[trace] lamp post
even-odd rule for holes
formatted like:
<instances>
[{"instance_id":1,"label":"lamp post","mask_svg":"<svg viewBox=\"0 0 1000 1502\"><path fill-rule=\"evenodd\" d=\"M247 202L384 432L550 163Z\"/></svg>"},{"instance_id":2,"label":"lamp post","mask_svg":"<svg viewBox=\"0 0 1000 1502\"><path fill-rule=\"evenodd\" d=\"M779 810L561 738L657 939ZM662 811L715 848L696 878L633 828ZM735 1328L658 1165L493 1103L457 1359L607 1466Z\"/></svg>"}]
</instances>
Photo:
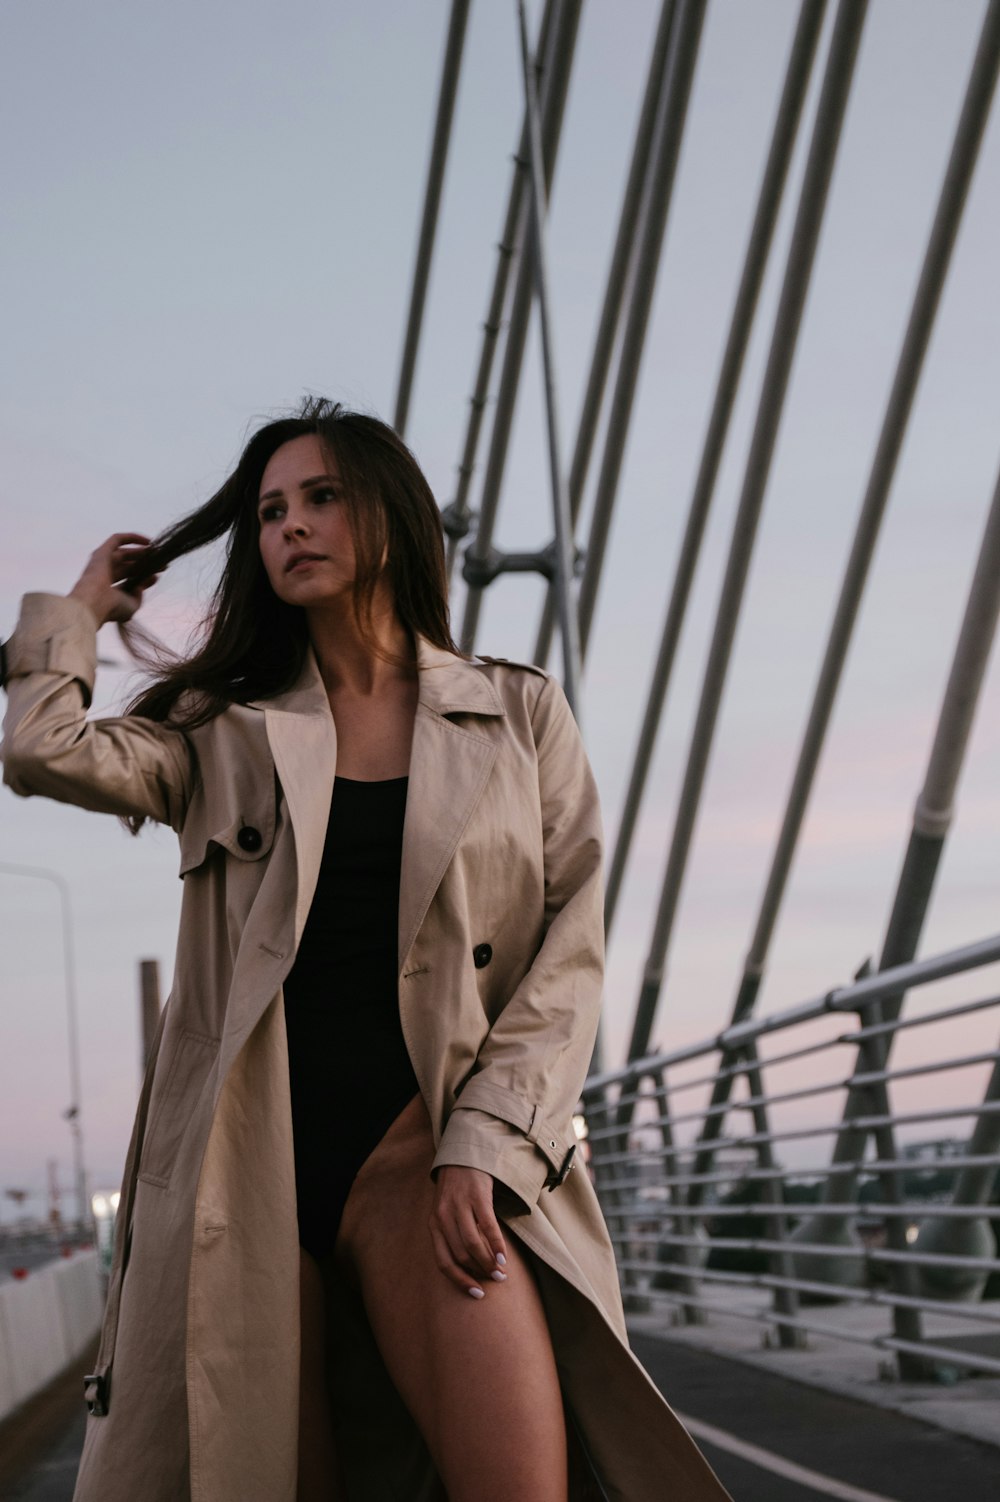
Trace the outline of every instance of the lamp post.
<instances>
[{"instance_id":1,"label":"lamp post","mask_svg":"<svg viewBox=\"0 0 1000 1502\"><path fill-rule=\"evenodd\" d=\"M0 862L0 874L42 879L54 884L59 892L62 924L65 986L68 1033L71 1102L62 1115L69 1123L73 1141L74 1169L78 1221L82 1230L88 1223L88 1200L81 1117L81 1097L78 1022L72 916L69 887L61 874L46 868Z\"/></svg>"}]
</instances>

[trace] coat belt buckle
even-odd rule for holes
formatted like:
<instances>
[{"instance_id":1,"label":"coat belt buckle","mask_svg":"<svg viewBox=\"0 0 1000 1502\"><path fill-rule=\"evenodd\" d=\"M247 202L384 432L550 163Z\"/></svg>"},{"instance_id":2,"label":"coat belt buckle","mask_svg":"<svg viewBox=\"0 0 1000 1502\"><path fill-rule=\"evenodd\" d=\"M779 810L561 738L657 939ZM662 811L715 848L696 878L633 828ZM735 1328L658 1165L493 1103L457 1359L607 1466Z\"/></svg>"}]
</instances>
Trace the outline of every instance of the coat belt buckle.
<instances>
[{"instance_id":1,"label":"coat belt buckle","mask_svg":"<svg viewBox=\"0 0 1000 1502\"><path fill-rule=\"evenodd\" d=\"M106 1416L108 1412L109 1390L109 1380L107 1374L91 1374L84 1377L85 1396L88 1412L94 1416Z\"/></svg>"},{"instance_id":2,"label":"coat belt buckle","mask_svg":"<svg viewBox=\"0 0 1000 1502\"><path fill-rule=\"evenodd\" d=\"M573 1165L577 1146L575 1141L569 1147L558 1170L547 1179L547 1187L550 1191L561 1186L565 1181Z\"/></svg>"}]
</instances>

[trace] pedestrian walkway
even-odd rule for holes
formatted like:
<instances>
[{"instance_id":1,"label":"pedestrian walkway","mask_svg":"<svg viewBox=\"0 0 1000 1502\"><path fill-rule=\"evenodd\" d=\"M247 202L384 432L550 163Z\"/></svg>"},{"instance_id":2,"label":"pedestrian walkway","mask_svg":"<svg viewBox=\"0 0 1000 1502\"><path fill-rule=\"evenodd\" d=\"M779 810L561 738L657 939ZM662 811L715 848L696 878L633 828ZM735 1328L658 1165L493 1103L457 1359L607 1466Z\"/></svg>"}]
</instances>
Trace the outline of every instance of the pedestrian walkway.
<instances>
[{"instance_id":1,"label":"pedestrian walkway","mask_svg":"<svg viewBox=\"0 0 1000 1502\"><path fill-rule=\"evenodd\" d=\"M96 1341L85 1357L0 1425L0 1502L70 1502L85 1430L86 1412L83 1396L83 1375L92 1369L96 1350Z\"/></svg>"},{"instance_id":2,"label":"pedestrian walkway","mask_svg":"<svg viewBox=\"0 0 1000 1502\"><path fill-rule=\"evenodd\" d=\"M955 1387L938 1397L934 1423L895 1410L872 1396L889 1384L858 1381L855 1393L831 1392L814 1380L823 1352L763 1353L751 1362L747 1351L725 1355L707 1348L704 1329L667 1337L644 1316L630 1325L635 1352L673 1407L688 1424L736 1502L956 1502L996 1502L1000 1472L1000 1405L979 1389L1000 1384L974 1384L974 1391ZM78 1372L59 1381L19 1422L26 1440L34 1439L33 1455L22 1442L20 1466L0 1473L0 1502L70 1502L85 1422ZM992 1403L992 1444L972 1437L944 1421L958 1419L970 1397L974 1405ZM804 1357L810 1366L806 1381L795 1380L778 1367ZM0 1464L4 1454L4 1435L0 1432ZM847 1386L842 1368L836 1379Z\"/></svg>"},{"instance_id":3,"label":"pedestrian walkway","mask_svg":"<svg viewBox=\"0 0 1000 1502\"><path fill-rule=\"evenodd\" d=\"M883 1409L887 1409L995 1447L1000 1447L1000 1378L967 1376L942 1360L938 1382L908 1382L897 1380L892 1356L873 1345L880 1329L890 1330L887 1312L868 1306L845 1303L823 1308L822 1323L844 1337L810 1334L806 1348L790 1350L764 1345L762 1325L749 1316L761 1314L763 1294L753 1289L729 1289L725 1296L733 1314L713 1313L709 1324L667 1326L666 1312L630 1316L630 1328L635 1335L668 1336L670 1342L751 1366L758 1372L767 1372ZM924 1329L927 1341L947 1349L975 1350L996 1359L1000 1356L1000 1344L996 1324L956 1315L924 1314ZM1000 1448L994 1460L1000 1477Z\"/></svg>"},{"instance_id":4,"label":"pedestrian walkway","mask_svg":"<svg viewBox=\"0 0 1000 1502\"><path fill-rule=\"evenodd\" d=\"M814 1502L834 1498L841 1502L990 1502L997 1502L1000 1448L872 1403L868 1388L850 1397L793 1379L762 1364L722 1356L685 1337L678 1340L649 1332L648 1319L631 1325L632 1347L672 1406L684 1418L736 1502Z\"/></svg>"},{"instance_id":5,"label":"pedestrian walkway","mask_svg":"<svg viewBox=\"0 0 1000 1502\"><path fill-rule=\"evenodd\" d=\"M0 1491L1 1502L71 1502L84 1434L86 1413L81 1399L78 1412L72 1420L64 1426L55 1443L23 1473Z\"/></svg>"}]
</instances>

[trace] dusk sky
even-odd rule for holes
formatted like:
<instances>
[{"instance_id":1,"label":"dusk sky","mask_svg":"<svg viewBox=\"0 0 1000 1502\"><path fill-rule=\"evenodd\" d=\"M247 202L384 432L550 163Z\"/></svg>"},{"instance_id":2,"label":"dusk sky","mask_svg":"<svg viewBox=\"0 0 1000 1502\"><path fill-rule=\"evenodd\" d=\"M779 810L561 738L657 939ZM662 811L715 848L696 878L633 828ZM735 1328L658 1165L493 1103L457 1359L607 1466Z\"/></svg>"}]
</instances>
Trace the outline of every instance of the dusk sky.
<instances>
[{"instance_id":1,"label":"dusk sky","mask_svg":"<svg viewBox=\"0 0 1000 1502\"><path fill-rule=\"evenodd\" d=\"M230 470L250 430L308 393L323 393L391 419L449 6L445 0L63 0L6 8L0 57L3 187L0 467L5 546L0 554L0 637L13 630L21 593L71 588L91 551L116 529L152 534L208 496ZM653 1039L666 1048L716 1031L728 1019L863 493L984 10L983 0L871 0ZM994 104L759 1004L768 1012L825 992L879 951L1000 459L1000 106ZM710 0L583 689L583 727L602 796L609 860L798 7L792 0ZM0 861L60 871L72 888L83 1066L83 1112L91 1185L114 1188L119 1179L139 1081L138 967L141 958L160 960L163 996L170 988L181 888L175 835L158 828L131 839L115 819L0 791ZM474 0L408 436L442 506L451 500L523 105L515 5ZM586 0L551 205L548 245L561 423L567 461L577 421L659 5L654 0ZM740 487L834 7L831 5L628 874L610 939L605 1023L609 1063L624 1053L654 915ZM69 1134L60 1114L70 1100L58 903L50 883L0 873L0 1188L27 1187L40 1210L48 1159L71 1182ZM996 931L1000 888L1000 664L992 657L921 951L927 955ZM539 343L530 339L495 543L511 550L545 545L552 535ZM544 587L537 577L506 577L489 586L476 649L521 660L531 654ZM217 560L206 553L173 568L150 594L138 619L177 646L199 617ZM112 626L104 629L94 712L114 714L137 685ZM996 974L970 977L948 995L985 993ZM466 587L456 578L451 611L457 635Z\"/></svg>"}]
</instances>

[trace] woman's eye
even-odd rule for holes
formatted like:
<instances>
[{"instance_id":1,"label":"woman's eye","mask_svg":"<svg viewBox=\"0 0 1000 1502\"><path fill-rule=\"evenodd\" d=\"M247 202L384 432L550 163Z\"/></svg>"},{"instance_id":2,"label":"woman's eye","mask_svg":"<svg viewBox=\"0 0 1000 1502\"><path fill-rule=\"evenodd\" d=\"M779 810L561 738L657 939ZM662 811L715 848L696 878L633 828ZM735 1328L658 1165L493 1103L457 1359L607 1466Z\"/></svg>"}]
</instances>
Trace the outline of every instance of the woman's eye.
<instances>
[{"instance_id":1,"label":"woman's eye","mask_svg":"<svg viewBox=\"0 0 1000 1502\"><path fill-rule=\"evenodd\" d=\"M259 518L261 522L269 520L275 515L280 508L275 505L270 505L261 509L259 513Z\"/></svg>"},{"instance_id":2,"label":"woman's eye","mask_svg":"<svg viewBox=\"0 0 1000 1502\"><path fill-rule=\"evenodd\" d=\"M312 496L314 500L334 500L338 498L338 492L333 489L328 487L324 487L313 491Z\"/></svg>"}]
</instances>

